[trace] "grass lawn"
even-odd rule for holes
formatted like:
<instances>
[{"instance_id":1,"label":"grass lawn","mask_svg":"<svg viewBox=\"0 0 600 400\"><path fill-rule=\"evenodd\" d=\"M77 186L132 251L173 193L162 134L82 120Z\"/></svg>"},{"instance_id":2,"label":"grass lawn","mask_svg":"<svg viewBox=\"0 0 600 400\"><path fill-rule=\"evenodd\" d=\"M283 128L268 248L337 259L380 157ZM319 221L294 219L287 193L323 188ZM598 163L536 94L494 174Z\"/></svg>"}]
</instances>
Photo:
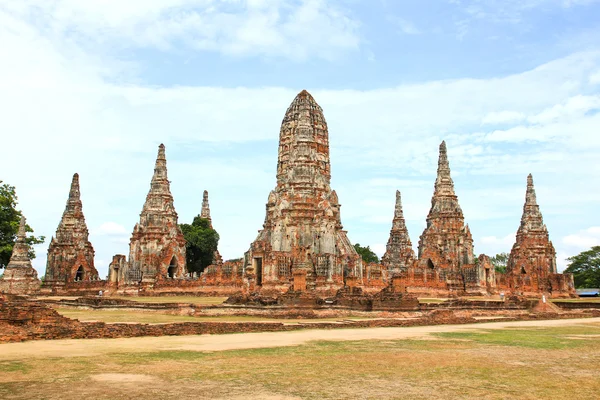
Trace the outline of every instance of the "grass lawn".
<instances>
[{"instance_id":1,"label":"grass lawn","mask_svg":"<svg viewBox=\"0 0 600 400\"><path fill-rule=\"evenodd\" d=\"M417 339L338 342L317 341L299 346L207 352L182 350L170 351L148 349L141 352L100 353L93 356L70 356L67 351L62 357L40 358L19 354L10 360L0 361L0 399L127 399L131 398L176 399L229 398L294 399L337 399L344 398L379 399L383 398L442 399L597 399L600 388L598 369L600 362L600 324L580 324L566 327L520 328L439 333L424 340Z\"/></svg>"}]
</instances>

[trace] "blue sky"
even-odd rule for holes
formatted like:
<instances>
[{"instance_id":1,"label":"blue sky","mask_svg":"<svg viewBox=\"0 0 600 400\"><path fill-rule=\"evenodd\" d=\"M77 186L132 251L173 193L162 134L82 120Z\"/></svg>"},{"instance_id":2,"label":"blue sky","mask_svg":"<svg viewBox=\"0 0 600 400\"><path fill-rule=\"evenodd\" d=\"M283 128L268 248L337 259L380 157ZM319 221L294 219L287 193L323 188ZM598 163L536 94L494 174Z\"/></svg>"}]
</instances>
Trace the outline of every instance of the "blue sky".
<instances>
[{"instance_id":1,"label":"blue sky","mask_svg":"<svg viewBox=\"0 0 600 400\"><path fill-rule=\"evenodd\" d=\"M401 190L408 227L415 249L428 212L435 177L438 145L445 138L457 194L475 240L475 253L494 254L511 249L522 211L527 173L533 174L541 210L558 253L559 269L566 265L564 258L600 243L600 168L597 158L600 153L600 0L377 1L267 0L52 0L0 0L0 93L2 148L0 179L17 187L20 206L37 233L52 237L64 208L72 174L79 172L85 214L100 273L105 276L112 254L128 254L128 241L148 191L158 144L165 142L172 190L181 222L189 222L200 210L203 189L209 190L214 224L221 236L220 249L225 259L240 257L261 229L268 192L274 188L279 126L285 110L298 91L308 89L323 108L329 125L332 163L332 184L342 202L342 221L351 241L370 245L381 257L391 225L396 188ZM34 266L43 274L47 244L38 247Z\"/></svg>"}]
</instances>

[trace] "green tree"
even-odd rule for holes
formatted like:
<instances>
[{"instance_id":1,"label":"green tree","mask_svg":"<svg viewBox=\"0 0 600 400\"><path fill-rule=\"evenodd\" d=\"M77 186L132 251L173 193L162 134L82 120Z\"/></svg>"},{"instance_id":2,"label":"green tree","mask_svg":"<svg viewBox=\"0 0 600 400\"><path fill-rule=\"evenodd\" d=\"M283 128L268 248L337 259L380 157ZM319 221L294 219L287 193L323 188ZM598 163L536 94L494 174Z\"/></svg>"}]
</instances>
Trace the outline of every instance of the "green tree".
<instances>
[{"instance_id":1,"label":"green tree","mask_svg":"<svg viewBox=\"0 0 600 400\"><path fill-rule=\"evenodd\" d=\"M18 230L22 212L16 209L18 200L14 186L3 184L0 179L0 268L4 268L9 263ZM36 236L27 236L27 242L30 246L29 255L31 259L35 258L35 253L32 246L36 244L40 244L44 242L45 236L34 237ZM26 225L26 232L33 232L33 229L28 225Z\"/></svg>"},{"instance_id":2,"label":"green tree","mask_svg":"<svg viewBox=\"0 0 600 400\"><path fill-rule=\"evenodd\" d=\"M495 271L501 273L506 273L506 269L509 256L509 254L505 252L497 254L495 256L490 258L491 264L495 267Z\"/></svg>"},{"instance_id":3,"label":"green tree","mask_svg":"<svg viewBox=\"0 0 600 400\"><path fill-rule=\"evenodd\" d=\"M211 226L210 221L197 215L191 224L180 224L180 226L186 241L186 259L188 272L201 272L212 263L214 254L218 247L219 235Z\"/></svg>"},{"instance_id":4,"label":"green tree","mask_svg":"<svg viewBox=\"0 0 600 400\"><path fill-rule=\"evenodd\" d=\"M564 272L573 274L575 286L578 288L600 288L600 246L594 246L589 250L585 251L567 259L569 262L568 266Z\"/></svg>"},{"instance_id":5,"label":"green tree","mask_svg":"<svg viewBox=\"0 0 600 400\"><path fill-rule=\"evenodd\" d=\"M365 247L359 246L361 245L357 242L354 246L357 252L362 258L365 263L369 263L374 262L376 263L379 262L378 256L371 250L369 246Z\"/></svg>"}]
</instances>

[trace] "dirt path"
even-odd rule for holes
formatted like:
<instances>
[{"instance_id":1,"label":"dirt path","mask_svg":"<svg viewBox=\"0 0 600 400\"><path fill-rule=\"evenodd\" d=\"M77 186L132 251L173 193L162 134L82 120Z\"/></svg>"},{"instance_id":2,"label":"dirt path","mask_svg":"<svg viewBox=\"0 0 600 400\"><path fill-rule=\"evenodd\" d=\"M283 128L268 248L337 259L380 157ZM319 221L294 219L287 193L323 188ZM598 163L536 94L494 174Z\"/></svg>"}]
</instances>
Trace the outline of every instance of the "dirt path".
<instances>
[{"instance_id":1,"label":"dirt path","mask_svg":"<svg viewBox=\"0 0 600 400\"><path fill-rule=\"evenodd\" d=\"M239 334L149 337L109 339L73 339L0 344L0 361L34 358L90 356L119 352L143 352L180 350L197 351L212 351L301 345L309 341L318 340L340 341L349 340L391 340L407 338L425 338L432 333L484 329L500 329L512 327L546 327L567 326L579 324L600 323L600 318L588 318L586 319L575 319L499 322L458 325L445 325L391 328L366 328L323 330L305 330L286 332L244 333Z\"/></svg>"}]
</instances>

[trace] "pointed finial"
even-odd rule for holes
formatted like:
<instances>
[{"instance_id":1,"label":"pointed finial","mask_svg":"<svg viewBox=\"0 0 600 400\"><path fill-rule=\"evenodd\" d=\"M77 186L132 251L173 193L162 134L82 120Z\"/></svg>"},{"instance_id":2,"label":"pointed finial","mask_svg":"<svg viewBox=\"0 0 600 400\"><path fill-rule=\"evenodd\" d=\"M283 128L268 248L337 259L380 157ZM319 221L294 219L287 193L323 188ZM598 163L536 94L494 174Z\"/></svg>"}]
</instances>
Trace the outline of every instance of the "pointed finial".
<instances>
[{"instance_id":1,"label":"pointed finial","mask_svg":"<svg viewBox=\"0 0 600 400\"><path fill-rule=\"evenodd\" d=\"M447 151L445 140L443 140L440 145L439 148L440 153L446 153Z\"/></svg>"},{"instance_id":2,"label":"pointed finial","mask_svg":"<svg viewBox=\"0 0 600 400\"><path fill-rule=\"evenodd\" d=\"M79 177L78 173L75 173L72 178L72 181L69 194L69 201L76 201L80 199L80 190Z\"/></svg>"},{"instance_id":3,"label":"pointed finial","mask_svg":"<svg viewBox=\"0 0 600 400\"><path fill-rule=\"evenodd\" d=\"M23 216L21 216L19 228L17 235L17 241L22 241L24 242L26 238L26 218Z\"/></svg>"},{"instance_id":4,"label":"pointed finial","mask_svg":"<svg viewBox=\"0 0 600 400\"><path fill-rule=\"evenodd\" d=\"M165 152L165 145L161 143L159 146L158 152L157 159L164 160L166 159Z\"/></svg>"},{"instance_id":5,"label":"pointed finial","mask_svg":"<svg viewBox=\"0 0 600 400\"><path fill-rule=\"evenodd\" d=\"M536 196L533 180L532 174L529 174L527 178L526 202L526 205L537 205L537 201Z\"/></svg>"},{"instance_id":6,"label":"pointed finial","mask_svg":"<svg viewBox=\"0 0 600 400\"><path fill-rule=\"evenodd\" d=\"M208 196L208 191L204 189L203 195L203 199L201 212L200 216L203 218L211 220L209 203Z\"/></svg>"},{"instance_id":7,"label":"pointed finial","mask_svg":"<svg viewBox=\"0 0 600 400\"><path fill-rule=\"evenodd\" d=\"M403 216L402 205L401 198L401 194L399 190L397 190L396 193L395 213L394 216L396 218L402 218Z\"/></svg>"}]
</instances>

